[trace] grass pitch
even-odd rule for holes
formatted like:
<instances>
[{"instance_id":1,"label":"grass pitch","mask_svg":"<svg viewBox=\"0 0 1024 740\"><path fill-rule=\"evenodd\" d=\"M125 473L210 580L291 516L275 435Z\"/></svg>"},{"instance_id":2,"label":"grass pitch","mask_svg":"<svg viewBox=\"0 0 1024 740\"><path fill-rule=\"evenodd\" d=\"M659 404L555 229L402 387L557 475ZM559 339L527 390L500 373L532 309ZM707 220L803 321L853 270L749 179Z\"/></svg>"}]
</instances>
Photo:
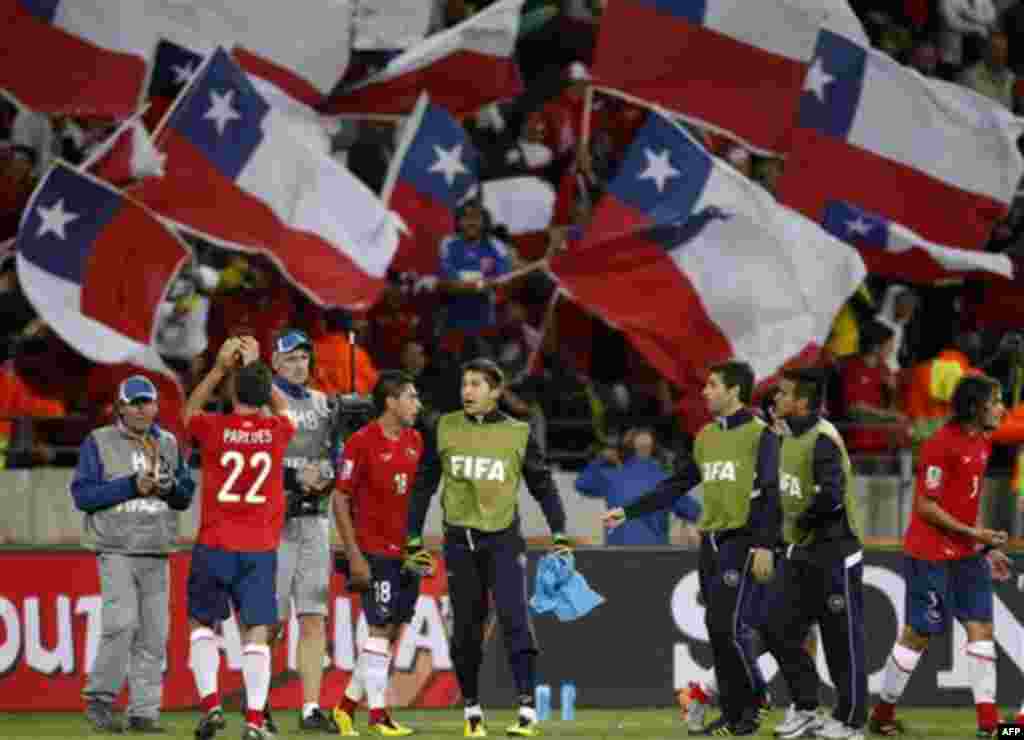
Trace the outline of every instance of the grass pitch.
<instances>
[{"instance_id":1,"label":"grass pitch","mask_svg":"<svg viewBox=\"0 0 1024 740\"><path fill-rule=\"evenodd\" d=\"M578 710L576 721L562 722L556 712L553 719L542 724L544 737L585 738L644 738L650 740L677 740L686 736L685 726L680 720L677 708L658 709L610 710L584 708ZM82 714L72 713L0 714L0 737L4 740L32 740L44 738L110 737L92 731ZM907 724L908 734L903 737L915 740L929 738L974 738L976 727L973 706L952 709L944 708L929 709L911 708L899 709L898 716ZM414 737L424 740L461 737L463 724L460 710L396 710L394 717L418 731ZM191 740L198 714L191 712L164 713L162 720L169 732L164 735L147 736ZM297 712L281 711L274 716L281 729L280 738L315 736L298 731ZM514 720L514 711L487 712L487 726L491 737L505 737L504 728ZM242 718L235 712L228 712L229 727L217 738L240 738ZM772 737L772 727L782 719L782 711L774 711L762 726L759 737ZM365 730L366 714L362 711L356 720L363 737L370 737ZM1004 714L1012 714L1011 708L1004 708Z\"/></svg>"}]
</instances>

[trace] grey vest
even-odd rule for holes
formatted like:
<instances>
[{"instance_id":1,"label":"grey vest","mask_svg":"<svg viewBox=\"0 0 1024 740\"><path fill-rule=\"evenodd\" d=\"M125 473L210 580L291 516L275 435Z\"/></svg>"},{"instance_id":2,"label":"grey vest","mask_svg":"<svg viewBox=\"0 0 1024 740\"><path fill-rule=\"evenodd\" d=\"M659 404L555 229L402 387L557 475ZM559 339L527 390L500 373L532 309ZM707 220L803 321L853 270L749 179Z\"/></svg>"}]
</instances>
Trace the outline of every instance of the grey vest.
<instances>
[{"instance_id":1,"label":"grey vest","mask_svg":"<svg viewBox=\"0 0 1024 740\"><path fill-rule=\"evenodd\" d=\"M172 510L160 497L133 498L112 508L85 515L84 525L86 545L101 551L139 553L165 553L172 549L178 536L179 512ZM138 442L129 437L115 424L95 429L91 434L97 445L104 478L108 481L133 475L147 467L147 458ZM160 430L159 447L162 464L173 465L172 471L177 469L179 458L177 441L171 433Z\"/></svg>"},{"instance_id":2,"label":"grey vest","mask_svg":"<svg viewBox=\"0 0 1024 740\"><path fill-rule=\"evenodd\" d=\"M284 467L300 469L309 463L330 462L329 455L331 443L330 434L331 430L330 413L327 396L322 392L311 390L309 398L297 399L285 394L288 404L287 413L298 428L285 453Z\"/></svg>"}]
</instances>

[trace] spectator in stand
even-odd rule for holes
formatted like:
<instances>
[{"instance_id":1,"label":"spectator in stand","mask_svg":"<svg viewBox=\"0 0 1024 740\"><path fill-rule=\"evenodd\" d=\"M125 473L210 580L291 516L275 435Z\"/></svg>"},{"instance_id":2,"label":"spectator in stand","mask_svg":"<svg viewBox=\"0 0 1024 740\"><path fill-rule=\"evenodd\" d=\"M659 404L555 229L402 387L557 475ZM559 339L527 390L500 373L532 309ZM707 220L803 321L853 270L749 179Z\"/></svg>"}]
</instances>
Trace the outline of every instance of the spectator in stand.
<instances>
[{"instance_id":1,"label":"spectator in stand","mask_svg":"<svg viewBox=\"0 0 1024 740\"><path fill-rule=\"evenodd\" d=\"M505 175L534 175L554 181L551 166L554 160L554 155L549 143L549 121L540 111L533 111L526 117L520 135L511 148L504 152Z\"/></svg>"},{"instance_id":2,"label":"spectator in stand","mask_svg":"<svg viewBox=\"0 0 1024 740\"><path fill-rule=\"evenodd\" d=\"M994 30L988 37L985 56L975 64L965 69L958 78L960 83L976 92L1004 105L1009 110L1015 110L1015 96L1016 76L1009 67L1009 36L1001 30Z\"/></svg>"},{"instance_id":3,"label":"spectator in stand","mask_svg":"<svg viewBox=\"0 0 1024 740\"><path fill-rule=\"evenodd\" d=\"M893 378L888 367L888 357L893 351L894 332L890 328L876 321L866 323L861 333L859 353L844 364L841 371L843 395L847 417L857 425L846 434L849 450L861 452L878 452L890 449L901 441L898 433L894 435L891 426L906 423L906 417L896 406L898 396ZM890 428L878 428L887 424Z\"/></svg>"},{"instance_id":4,"label":"spectator in stand","mask_svg":"<svg viewBox=\"0 0 1024 740\"><path fill-rule=\"evenodd\" d=\"M604 499L608 509L627 506L670 476L668 472L655 456L656 442L650 429L635 428L629 430L621 440L610 436L598 454L581 472L575 483L576 490L584 496ZM662 511L627 521L624 525L607 532L605 544L623 546L656 546L669 544L670 529L668 511ZM673 505L673 513L693 525L700 517L701 505L692 495L678 497Z\"/></svg>"},{"instance_id":5,"label":"spectator in stand","mask_svg":"<svg viewBox=\"0 0 1024 740\"><path fill-rule=\"evenodd\" d=\"M406 297L398 285L389 283L382 292L378 302L369 312L369 345L370 353L375 365L380 368L394 368L399 366L401 351L405 344L418 336L420 317L410 308Z\"/></svg>"},{"instance_id":6,"label":"spectator in stand","mask_svg":"<svg viewBox=\"0 0 1024 740\"><path fill-rule=\"evenodd\" d=\"M893 350L887 359L887 364L891 372L899 374L906 365L904 361L909 358L909 349L906 343L905 329L913 317L918 305L917 295L909 287L902 285L893 285L888 287L884 296L881 310L876 314L875 319L890 328L893 332Z\"/></svg>"},{"instance_id":7,"label":"spectator in stand","mask_svg":"<svg viewBox=\"0 0 1024 740\"><path fill-rule=\"evenodd\" d=\"M354 320L347 312L336 309L320 313L311 323L309 334L314 343L313 355L317 359L312 369L313 386L328 395L354 393L369 396L378 379L378 371L367 351L357 343L353 346L350 333L358 340L360 319ZM352 381L353 372L352 368L353 358L355 362L355 388Z\"/></svg>"},{"instance_id":8,"label":"spectator in stand","mask_svg":"<svg viewBox=\"0 0 1024 740\"><path fill-rule=\"evenodd\" d=\"M965 64L964 53L964 39L970 36L985 38L996 24L996 12L991 0L939 0L940 26L939 38L942 76L947 79L953 79L957 70Z\"/></svg>"},{"instance_id":9,"label":"spectator in stand","mask_svg":"<svg viewBox=\"0 0 1024 740\"><path fill-rule=\"evenodd\" d=\"M976 332L958 333L951 345L942 351L934 358L918 364L912 369L904 405L911 422L911 438L915 444L919 444L932 436L948 419L952 413L950 403L956 386L964 375L976 372L974 366L981 356L982 344L980 335Z\"/></svg>"},{"instance_id":10,"label":"spectator in stand","mask_svg":"<svg viewBox=\"0 0 1024 740\"><path fill-rule=\"evenodd\" d=\"M591 79L590 72L582 62L576 61L569 65L565 71L565 77L568 84L558 96L544 105L540 112L548 122L548 145L558 157L576 152L582 133L582 120L586 91Z\"/></svg>"},{"instance_id":11,"label":"spectator in stand","mask_svg":"<svg viewBox=\"0 0 1024 740\"><path fill-rule=\"evenodd\" d=\"M198 291L192 268L188 266L173 284L166 300L161 303L157 311L157 327L156 346L159 353L169 367L177 372L187 388L191 388L193 379L198 378L201 371L202 355L208 347L207 324L210 308L210 299Z\"/></svg>"},{"instance_id":12,"label":"spectator in stand","mask_svg":"<svg viewBox=\"0 0 1024 740\"><path fill-rule=\"evenodd\" d=\"M442 334L443 348L448 352L459 353L467 337L490 337L497 327L496 289L488 282L509 272L513 266L513 255L505 244L491 234L490 216L481 203L471 200L461 207L457 214L457 233L444 239L440 246L440 280L437 286L444 297L445 313Z\"/></svg>"}]
</instances>

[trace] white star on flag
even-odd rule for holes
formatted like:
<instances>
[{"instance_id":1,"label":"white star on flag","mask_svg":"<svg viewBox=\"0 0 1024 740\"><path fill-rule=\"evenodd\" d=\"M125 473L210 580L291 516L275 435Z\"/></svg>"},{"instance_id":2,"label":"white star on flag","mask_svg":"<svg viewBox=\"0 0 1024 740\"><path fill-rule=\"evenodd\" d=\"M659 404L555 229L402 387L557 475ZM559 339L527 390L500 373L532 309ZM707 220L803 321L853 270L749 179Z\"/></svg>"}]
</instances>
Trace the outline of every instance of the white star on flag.
<instances>
[{"instance_id":1,"label":"white star on flag","mask_svg":"<svg viewBox=\"0 0 1024 740\"><path fill-rule=\"evenodd\" d=\"M671 165L670 158L670 150L664 149L657 155L650 149L645 149L644 153L647 159L647 168L638 175L638 180L648 179L653 180L659 192L663 192L666 182L673 177L677 177L682 173Z\"/></svg>"},{"instance_id":2,"label":"white star on flag","mask_svg":"<svg viewBox=\"0 0 1024 740\"><path fill-rule=\"evenodd\" d=\"M52 233L62 240L66 239L65 227L72 221L78 219L80 215L65 211L63 199L60 199L48 209L40 206L36 209L41 221L36 237L40 238L48 233Z\"/></svg>"},{"instance_id":3,"label":"white star on flag","mask_svg":"<svg viewBox=\"0 0 1024 740\"><path fill-rule=\"evenodd\" d=\"M241 119L241 115L236 110L232 108L232 102L235 94L234 90L230 89L223 93L219 93L215 90L211 90L211 106L208 111L204 114L203 119L213 121L217 129L219 135L223 135L227 125L230 121Z\"/></svg>"},{"instance_id":4,"label":"white star on flag","mask_svg":"<svg viewBox=\"0 0 1024 740\"><path fill-rule=\"evenodd\" d=\"M191 78L195 71L195 69L192 63L189 63L185 65L172 65L172 71L174 75L175 84L180 85L186 84Z\"/></svg>"},{"instance_id":5,"label":"white star on flag","mask_svg":"<svg viewBox=\"0 0 1024 740\"><path fill-rule=\"evenodd\" d=\"M445 150L442 146L434 145L434 149L437 159L430 167L428 171L442 173L448 186L452 186L458 174L468 174L469 171L461 160L462 148L462 144L456 144L449 150Z\"/></svg>"},{"instance_id":6,"label":"white star on flag","mask_svg":"<svg viewBox=\"0 0 1024 740\"><path fill-rule=\"evenodd\" d=\"M873 225L859 214L855 220L846 222L847 231L852 235L865 236L870 233Z\"/></svg>"},{"instance_id":7,"label":"white star on flag","mask_svg":"<svg viewBox=\"0 0 1024 740\"><path fill-rule=\"evenodd\" d=\"M812 92L820 101L825 102L825 87L835 80L835 76L829 74L825 71L823 62L820 57L816 57L808 70L803 88L803 90Z\"/></svg>"}]
</instances>

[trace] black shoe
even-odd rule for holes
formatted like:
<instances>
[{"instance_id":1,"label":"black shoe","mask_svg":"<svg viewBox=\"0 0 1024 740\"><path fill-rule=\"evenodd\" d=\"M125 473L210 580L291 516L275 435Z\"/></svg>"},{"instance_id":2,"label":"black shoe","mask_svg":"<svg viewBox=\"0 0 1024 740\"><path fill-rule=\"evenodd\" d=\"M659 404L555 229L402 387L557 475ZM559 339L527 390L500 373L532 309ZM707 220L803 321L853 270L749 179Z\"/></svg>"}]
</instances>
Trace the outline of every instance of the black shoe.
<instances>
[{"instance_id":1,"label":"black shoe","mask_svg":"<svg viewBox=\"0 0 1024 740\"><path fill-rule=\"evenodd\" d=\"M138 717L129 717L127 729L131 733L150 734L163 734L167 732L166 728L158 724L156 720L152 718Z\"/></svg>"},{"instance_id":2,"label":"black shoe","mask_svg":"<svg viewBox=\"0 0 1024 740\"><path fill-rule=\"evenodd\" d=\"M299 725L299 729L306 732L321 732L331 734L339 734L339 727L333 718L323 713L320 708L315 708L308 717L301 717Z\"/></svg>"},{"instance_id":3,"label":"black shoe","mask_svg":"<svg viewBox=\"0 0 1024 740\"><path fill-rule=\"evenodd\" d=\"M195 730L194 735L197 740L209 740L214 737L218 731L225 729L227 724L222 709L217 708L211 711L202 716Z\"/></svg>"},{"instance_id":4,"label":"black shoe","mask_svg":"<svg viewBox=\"0 0 1024 740\"><path fill-rule=\"evenodd\" d=\"M728 719L724 715L720 715L717 719L707 725L703 728L702 733L707 736L714 736L720 728L726 727L729 723Z\"/></svg>"},{"instance_id":5,"label":"black shoe","mask_svg":"<svg viewBox=\"0 0 1024 740\"><path fill-rule=\"evenodd\" d=\"M85 713L86 717L92 725L94 729L100 732L120 734L124 732L124 727L122 719L114 713L113 706L106 702L95 700L91 700L87 702Z\"/></svg>"},{"instance_id":6,"label":"black shoe","mask_svg":"<svg viewBox=\"0 0 1024 740\"><path fill-rule=\"evenodd\" d=\"M268 732L275 735L279 734L279 730L272 716L270 707L269 700L264 709L264 729Z\"/></svg>"}]
</instances>

